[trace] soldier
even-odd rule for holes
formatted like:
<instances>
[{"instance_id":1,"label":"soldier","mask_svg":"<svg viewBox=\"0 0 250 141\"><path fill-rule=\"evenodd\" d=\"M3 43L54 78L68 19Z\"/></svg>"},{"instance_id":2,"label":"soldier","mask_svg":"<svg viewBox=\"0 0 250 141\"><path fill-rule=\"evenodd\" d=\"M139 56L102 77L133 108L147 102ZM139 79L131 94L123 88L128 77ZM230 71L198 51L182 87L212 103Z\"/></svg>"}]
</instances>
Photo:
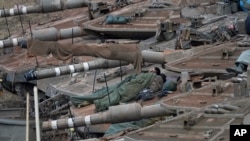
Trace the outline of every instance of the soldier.
<instances>
[{"instance_id":1,"label":"soldier","mask_svg":"<svg viewBox=\"0 0 250 141\"><path fill-rule=\"evenodd\" d=\"M245 29L247 34L250 35L250 15L248 15L245 21Z\"/></svg>"},{"instance_id":2,"label":"soldier","mask_svg":"<svg viewBox=\"0 0 250 141\"><path fill-rule=\"evenodd\" d=\"M250 62L250 50L245 50L247 51L242 52L240 56L238 58L235 63L235 67L232 67L226 68L226 70L230 75L231 76L235 76L239 74L241 74L245 71L247 70L248 65ZM247 34L250 35L250 15L248 15L245 21L245 29Z\"/></svg>"},{"instance_id":3,"label":"soldier","mask_svg":"<svg viewBox=\"0 0 250 141\"><path fill-rule=\"evenodd\" d=\"M242 52L240 56L238 58L235 63L235 67L226 68L226 71L230 73L232 73L236 75L241 74L248 69L247 68L247 67L250 62L250 50L245 50L247 51Z\"/></svg>"},{"instance_id":4,"label":"soldier","mask_svg":"<svg viewBox=\"0 0 250 141\"><path fill-rule=\"evenodd\" d=\"M164 84L166 80L166 75L160 72L162 71L157 67L153 67L155 68L152 68L148 71L151 72L152 72L159 76L161 76L161 77L163 81Z\"/></svg>"},{"instance_id":5,"label":"soldier","mask_svg":"<svg viewBox=\"0 0 250 141\"><path fill-rule=\"evenodd\" d=\"M162 71L157 67L155 67L149 71L152 72L156 73L156 75L161 77L163 81L163 84L159 83L156 85L160 85L161 89L160 93L157 94L158 98L160 98L164 96L166 96L170 93L172 93L172 92L177 90L177 82L179 81L179 77L175 78L176 77L168 77L164 74L160 72ZM154 89L152 87L152 84L156 84L157 83L153 83L152 82L151 87L150 89Z\"/></svg>"},{"instance_id":6,"label":"soldier","mask_svg":"<svg viewBox=\"0 0 250 141\"><path fill-rule=\"evenodd\" d=\"M175 77L177 78L173 77L167 77L166 82L164 83L161 91L157 96L160 98L164 96L166 96L170 93L174 93L172 92L177 90L177 82L178 82L180 77Z\"/></svg>"}]
</instances>

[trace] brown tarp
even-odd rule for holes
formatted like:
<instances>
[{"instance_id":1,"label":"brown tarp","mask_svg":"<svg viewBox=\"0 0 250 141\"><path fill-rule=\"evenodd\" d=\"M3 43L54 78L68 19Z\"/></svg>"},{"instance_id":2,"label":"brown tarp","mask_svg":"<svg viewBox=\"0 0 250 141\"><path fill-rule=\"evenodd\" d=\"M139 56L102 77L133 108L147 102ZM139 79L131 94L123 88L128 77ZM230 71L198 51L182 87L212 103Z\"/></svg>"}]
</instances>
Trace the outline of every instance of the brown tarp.
<instances>
[{"instance_id":1,"label":"brown tarp","mask_svg":"<svg viewBox=\"0 0 250 141\"><path fill-rule=\"evenodd\" d=\"M53 41L41 41L33 39L29 39L27 47L28 51L28 56L47 56L51 53L56 58L60 60L66 60L72 57L73 56L88 56L99 57L107 59L115 60L128 61L128 62L133 63L135 69L136 69L137 73L141 73L142 57L141 52L136 44L85 44L81 45L67 44L61 44L57 42Z\"/></svg>"}]
</instances>

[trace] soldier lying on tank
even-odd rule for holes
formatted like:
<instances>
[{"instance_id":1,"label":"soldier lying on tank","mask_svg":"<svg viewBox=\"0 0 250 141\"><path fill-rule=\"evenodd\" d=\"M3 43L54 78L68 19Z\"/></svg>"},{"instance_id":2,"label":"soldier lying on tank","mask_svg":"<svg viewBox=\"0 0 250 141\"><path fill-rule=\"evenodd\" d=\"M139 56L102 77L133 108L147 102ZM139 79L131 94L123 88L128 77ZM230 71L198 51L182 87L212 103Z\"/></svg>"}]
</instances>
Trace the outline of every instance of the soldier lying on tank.
<instances>
[{"instance_id":1,"label":"soldier lying on tank","mask_svg":"<svg viewBox=\"0 0 250 141\"><path fill-rule=\"evenodd\" d=\"M160 72L162 71L157 67L153 67L155 68L150 69L150 72L153 72L157 74L155 75L161 76L162 80L163 80L163 84L160 92L157 96L160 98L164 96L166 96L170 93L172 93L172 92L177 90L177 83L179 79L180 78L168 77L164 74Z\"/></svg>"},{"instance_id":2,"label":"soldier lying on tank","mask_svg":"<svg viewBox=\"0 0 250 141\"><path fill-rule=\"evenodd\" d=\"M155 68L152 68L148 71L151 72L152 72L156 74L157 75L161 76L161 77L163 81L164 84L166 81L166 75L160 72L162 71L157 67L153 67Z\"/></svg>"},{"instance_id":3,"label":"soldier lying on tank","mask_svg":"<svg viewBox=\"0 0 250 141\"><path fill-rule=\"evenodd\" d=\"M226 71L230 73L234 73L235 75L240 74L247 70L248 65L250 62L250 50L245 50L247 51L243 51L238 58L235 63L235 67L231 67L226 69ZM250 35L250 15L248 15L245 21L245 28L247 35Z\"/></svg>"},{"instance_id":4,"label":"soldier lying on tank","mask_svg":"<svg viewBox=\"0 0 250 141\"><path fill-rule=\"evenodd\" d=\"M162 88L163 84L166 80L166 75L160 72L162 71L157 67L154 67L149 69L149 73L155 73L156 75L149 86L140 91L136 99L137 101L140 100L145 101L150 100L154 98L154 93L160 91Z\"/></svg>"},{"instance_id":5,"label":"soldier lying on tank","mask_svg":"<svg viewBox=\"0 0 250 141\"><path fill-rule=\"evenodd\" d=\"M247 70L248 65L250 62L250 50L245 50L247 51L243 51L238 58L235 63L235 67L232 67L226 68L227 73L228 72L236 75L241 74Z\"/></svg>"}]
</instances>

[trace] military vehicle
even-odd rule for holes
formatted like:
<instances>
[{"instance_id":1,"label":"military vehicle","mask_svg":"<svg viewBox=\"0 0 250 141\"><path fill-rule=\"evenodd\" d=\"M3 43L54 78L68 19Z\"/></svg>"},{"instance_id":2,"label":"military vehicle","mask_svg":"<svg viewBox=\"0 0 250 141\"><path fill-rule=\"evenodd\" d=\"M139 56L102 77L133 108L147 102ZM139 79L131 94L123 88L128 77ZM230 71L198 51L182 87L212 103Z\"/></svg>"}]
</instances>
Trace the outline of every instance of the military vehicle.
<instances>
[{"instance_id":1,"label":"military vehicle","mask_svg":"<svg viewBox=\"0 0 250 141\"><path fill-rule=\"evenodd\" d=\"M40 96L46 95L45 99L40 99L39 108L41 118L42 140L65 140L69 138L79 140L212 140L229 140L230 125L248 124L249 114L248 72L241 75L235 76L231 79L223 77L227 67L232 66L241 52L248 49L248 47L238 47L237 41L243 40L241 26L237 26L237 34L229 34L228 30L220 30L216 28L210 32L212 27L220 25L226 21L232 21L233 25L244 24L245 13L239 13L234 9L235 3L231 4L222 1L218 2L213 1L205 3L199 3L187 1L171 1L166 2L152 1L128 6L112 13L116 15L130 16L134 14L134 9L140 12L135 15L140 17L142 22L149 20L154 26L148 35L135 27L134 32L126 28L128 32L118 31L126 26L115 23L111 25L103 24L94 24L108 18L104 16L85 23L83 27L89 34L89 27L104 26L104 30L109 26L117 29L117 33L110 29L106 31L95 31L95 34L103 35L107 38L118 34L116 38L124 38L127 33L131 32L128 37L134 39L150 39L140 42L139 47L135 48L136 44L120 44L122 40L111 40L116 44L90 44L78 37L72 46L71 39L55 42L58 38L56 30L39 30L43 32L53 31L53 34L43 34L44 39L36 40L40 38L27 39L27 49L20 49L14 57L10 55L2 55L1 71L7 72L3 85L17 92L25 88L30 91L33 86L37 86L40 90ZM147 91L139 83L146 83L146 79L139 79L133 83L128 83L138 76L148 78L155 83L161 83L151 79L156 75L146 72L151 67L158 66L171 80L176 79L178 85L176 90L172 91L168 90L166 95L161 95L162 88L150 87L156 90L145 98L137 97L139 92ZM150 12L162 14L165 9L177 11L184 17L178 16L181 22L165 21L170 18L163 19L157 26L157 17L153 18ZM68 61L57 60L53 57L63 52L67 55L73 53L75 57ZM79 36L80 27L68 29L65 36L72 37L72 31ZM24 38L12 40L9 46L21 45ZM114 76L104 72L109 67L117 67ZM36 56L28 59L26 55L32 51L30 47L35 47ZM96 81L97 72L102 72L104 83ZM52 45L61 51L56 54L51 50ZM44 53L45 47L50 49L44 54L48 57L41 57L38 53ZM110 53L109 55L95 54L99 50ZM85 55L106 58L104 59L86 58ZM146 13L139 10L141 6L147 7ZM110 50L112 47L124 52L117 52ZM7 42L2 40L3 46L7 47ZM95 98L99 92L105 95ZM209 8L213 9L218 7L217 11L209 11ZM188 14L192 9L196 15ZM201 10L200 16L196 14L197 10ZM133 66L123 66L133 62ZM232 17L224 15L233 13ZM93 49L95 53L86 52ZM206 16L209 12L213 17ZM42 51L37 50L43 45ZM6 135L3 139L10 140ZM18 88L16 84L23 85ZM69 52L64 52L67 47ZM139 71L144 73L134 74ZM68 104L70 99L73 104ZM129 51L129 47L135 49ZM50 52L53 56L47 56ZM143 24L139 28L143 29ZM22 65L20 60L24 60ZM11 85L6 85L9 81ZM126 43L131 42L127 39ZM151 7L153 2L155 6ZM32 63L34 67L30 67ZM2 121L6 123L10 121ZM121 84L126 84L126 87Z\"/></svg>"}]
</instances>

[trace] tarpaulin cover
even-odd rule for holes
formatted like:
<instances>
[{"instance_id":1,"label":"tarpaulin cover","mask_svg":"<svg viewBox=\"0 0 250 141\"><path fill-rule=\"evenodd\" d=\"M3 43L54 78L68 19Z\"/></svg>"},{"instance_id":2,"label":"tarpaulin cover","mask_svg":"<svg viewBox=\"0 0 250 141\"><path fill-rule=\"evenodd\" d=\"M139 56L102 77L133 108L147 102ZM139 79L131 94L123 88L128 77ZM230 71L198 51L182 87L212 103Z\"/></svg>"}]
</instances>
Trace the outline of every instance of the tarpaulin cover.
<instances>
[{"instance_id":1,"label":"tarpaulin cover","mask_svg":"<svg viewBox=\"0 0 250 141\"><path fill-rule=\"evenodd\" d=\"M137 73L141 73L142 57L141 52L136 44L85 44L81 45L67 44L61 44L57 42L53 41L41 41L33 39L29 39L27 47L28 51L28 56L47 56L52 53L52 55L56 58L60 60L66 60L72 57L73 56L88 56L99 57L107 59L126 61L133 63L135 69L136 69Z\"/></svg>"},{"instance_id":2,"label":"tarpaulin cover","mask_svg":"<svg viewBox=\"0 0 250 141\"><path fill-rule=\"evenodd\" d=\"M135 99L141 90L150 86L156 75L152 73L143 73L139 74L134 74L127 77L121 82L108 88L109 93L108 95L107 88L103 88L99 90L92 94L83 96L77 96L71 97L71 100L74 105L76 105L84 103L94 103L96 106L96 111L102 111L108 109L108 107L114 105L118 105L121 101L121 103L128 102Z\"/></svg>"}]
</instances>

